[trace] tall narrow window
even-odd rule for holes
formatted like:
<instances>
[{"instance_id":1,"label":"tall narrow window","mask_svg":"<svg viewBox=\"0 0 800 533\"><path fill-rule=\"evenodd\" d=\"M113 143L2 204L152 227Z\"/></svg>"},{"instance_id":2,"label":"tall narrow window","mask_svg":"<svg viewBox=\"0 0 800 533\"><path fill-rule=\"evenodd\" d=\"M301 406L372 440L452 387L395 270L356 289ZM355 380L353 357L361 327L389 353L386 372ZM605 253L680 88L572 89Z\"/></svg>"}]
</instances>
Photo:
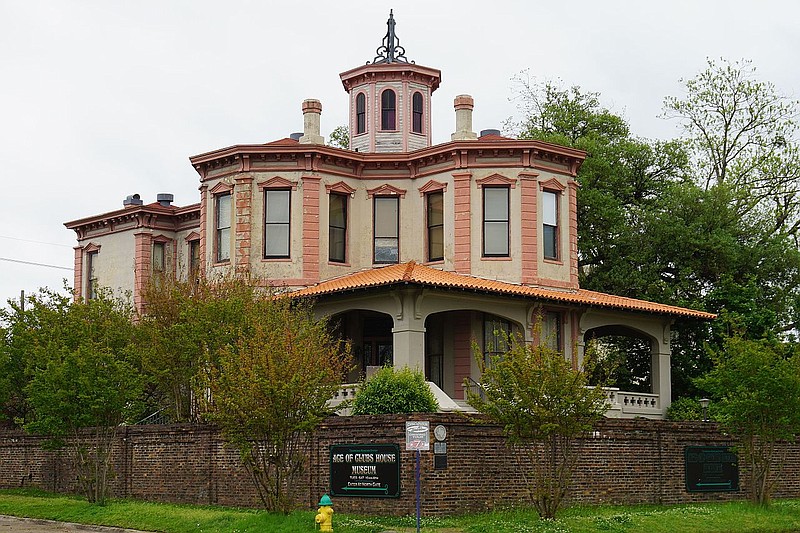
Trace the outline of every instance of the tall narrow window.
<instances>
[{"instance_id":1,"label":"tall narrow window","mask_svg":"<svg viewBox=\"0 0 800 533\"><path fill-rule=\"evenodd\" d=\"M161 242L154 242L152 248L152 269L154 273L158 273L163 274L165 270L165 243Z\"/></svg>"},{"instance_id":2,"label":"tall narrow window","mask_svg":"<svg viewBox=\"0 0 800 533\"><path fill-rule=\"evenodd\" d=\"M191 280L194 281L198 280L200 265L200 240L191 240L189 243L189 275Z\"/></svg>"},{"instance_id":3,"label":"tall narrow window","mask_svg":"<svg viewBox=\"0 0 800 533\"><path fill-rule=\"evenodd\" d=\"M230 239L231 219L231 193L218 195L216 198L216 215L215 220L216 230L215 243L216 247L215 254L215 258L216 262L230 261L230 247L231 243Z\"/></svg>"},{"instance_id":4,"label":"tall narrow window","mask_svg":"<svg viewBox=\"0 0 800 533\"><path fill-rule=\"evenodd\" d=\"M266 189L265 194L265 221L264 244L264 258L288 258L290 247L290 190L276 190Z\"/></svg>"},{"instance_id":5,"label":"tall narrow window","mask_svg":"<svg viewBox=\"0 0 800 533\"><path fill-rule=\"evenodd\" d=\"M414 92L412 99L412 131L416 133L422 133L423 129L423 98L421 92Z\"/></svg>"},{"instance_id":6,"label":"tall narrow window","mask_svg":"<svg viewBox=\"0 0 800 533\"><path fill-rule=\"evenodd\" d=\"M88 279L86 295L87 300L91 300L97 298L98 284L97 269L98 271L98 251L87 253L87 279Z\"/></svg>"},{"instance_id":7,"label":"tall narrow window","mask_svg":"<svg viewBox=\"0 0 800 533\"><path fill-rule=\"evenodd\" d=\"M507 352L509 348L508 343L511 333L511 326L510 322L495 315L484 314L484 356L488 365L492 356L502 355Z\"/></svg>"},{"instance_id":8,"label":"tall narrow window","mask_svg":"<svg viewBox=\"0 0 800 533\"><path fill-rule=\"evenodd\" d=\"M166 262L165 253L165 242L154 242L152 245L151 259L152 273L152 282L156 288L162 287L165 271Z\"/></svg>"},{"instance_id":9,"label":"tall narrow window","mask_svg":"<svg viewBox=\"0 0 800 533\"><path fill-rule=\"evenodd\" d=\"M444 196L443 192L434 192L426 195L427 203L427 215L426 219L427 225L428 257L428 261L434 261L443 260L444 256Z\"/></svg>"},{"instance_id":10,"label":"tall narrow window","mask_svg":"<svg viewBox=\"0 0 800 533\"><path fill-rule=\"evenodd\" d=\"M557 204L558 196L556 192L544 191L542 195L542 201L543 211L542 215L543 225L543 241L544 259L558 260L558 209Z\"/></svg>"},{"instance_id":11,"label":"tall narrow window","mask_svg":"<svg viewBox=\"0 0 800 533\"><path fill-rule=\"evenodd\" d=\"M501 257L509 255L509 187L483 187L483 256L490 257Z\"/></svg>"},{"instance_id":12,"label":"tall narrow window","mask_svg":"<svg viewBox=\"0 0 800 533\"><path fill-rule=\"evenodd\" d=\"M389 89L383 91L381 98L381 107L382 111L381 120L381 130L396 130L396 95L394 91Z\"/></svg>"},{"instance_id":13,"label":"tall narrow window","mask_svg":"<svg viewBox=\"0 0 800 533\"><path fill-rule=\"evenodd\" d=\"M359 93L356 97L356 134L360 134L366 132L366 101L364 93Z\"/></svg>"},{"instance_id":14,"label":"tall narrow window","mask_svg":"<svg viewBox=\"0 0 800 533\"><path fill-rule=\"evenodd\" d=\"M329 200L329 260L333 262L346 262L347 217L347 195L331 193Z\"/></svg>"},{"instance_id":15,"label":"tall narrow window","mask_svg":"<svg viewBox=\"0 0 800 533\"><path fill-rule=\"evenodd\" d=\"M562 351L561 321L561 317L560 313L549 311L543 313L542 317L541 338L541 342L555 351Z\"/></svg>"},{"instance_id":16,"label":"tall narrow window","mask_svg":"<svg viewBox=\"0 0 800 533\"><path fill-rule=\"evenodd\" d=\"M377 195L374 199L374 263L397 263L399 259L399 197L379 197Z\"/></svg>"}]
</instances>

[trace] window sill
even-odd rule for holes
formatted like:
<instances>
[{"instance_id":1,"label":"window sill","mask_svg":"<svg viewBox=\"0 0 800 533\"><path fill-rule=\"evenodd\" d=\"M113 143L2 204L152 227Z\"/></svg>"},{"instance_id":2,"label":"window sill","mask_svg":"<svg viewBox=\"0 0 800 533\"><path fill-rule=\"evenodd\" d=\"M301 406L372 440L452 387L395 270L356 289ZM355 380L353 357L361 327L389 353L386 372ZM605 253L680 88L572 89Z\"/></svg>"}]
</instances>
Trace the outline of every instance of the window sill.
<instances>
[{"instance_id":1,"label":"window sill","mask_svg":"<svg viewBox=\"0 0 800 533\"><path fill-rule=\"evenodd\" d=\"M481 259L483 261L512 261L512 258L509 256L482 256Z\"/></svg>"},{"instance_id":2,"label":"window sill","mask_svg":"<svg viewBox=\"0 0 800 533\"><path fill-rule=\"evenodd\" d=\"M292 262L292 259L289 257L274 257L276 258L270 257L268 258L262 257L260 262Z\"/></svg>"},{"instance_id":3,"label":"window sill","mask_svg":"<svg viewBox=\"0 0 800 533\"><path fill-rule=\"evenodd\" d=\"M341 262L328 260L327 264L330 266L346 267L350 267L351 266L349 262Z\"/></svg>"},{"instance_id":4,"label":"window sill","mask_svg":"<svg viewBox=\"0 0 800 533\"><path fill-rule=\"evenodd\" d=\"M556 265L562 265L563 267L563 261L556 259L552 259L544 258L543 261L544 263Z\"/></svg>"},{"instance_id":5,"label":"window sill","mask_svg":"<svg viewBox=\"0 0 800 533\"><path fill-rule=\"evenodd\" d=\"M217 267L226 266L230 265L230 260L224 260L222 261L217 261L213 263L212 262L212 267Z\"/></svg>"},{"instance_id":6,"label":"window sill","mask_svg":"<svg viewBox=\"0 0 800 533\"><path fill-rule=\"evenodd\" d=\"M442 265L445 263L444 259L436 259L438 260L428 261L423 263L423 265L428 266Z\"/></svg>"}]
</instances>

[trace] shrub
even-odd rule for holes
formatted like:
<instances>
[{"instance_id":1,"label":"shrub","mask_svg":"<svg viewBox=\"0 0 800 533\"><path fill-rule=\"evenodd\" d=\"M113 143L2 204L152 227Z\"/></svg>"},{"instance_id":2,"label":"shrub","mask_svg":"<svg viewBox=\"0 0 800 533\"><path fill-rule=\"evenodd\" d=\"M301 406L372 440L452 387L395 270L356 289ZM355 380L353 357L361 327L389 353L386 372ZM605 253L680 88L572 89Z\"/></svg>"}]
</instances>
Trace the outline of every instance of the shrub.
<instances>
[{"instance_id":1,"label":"shrub","mask_svg":"<svg viewBox=\"0 0 800 533\"><path fill-rule=\"evenodd\" d=\"M425 412L436 412L438 408L438 403L426 382L424 376L421 372L412 370L407 367L397 370L391 367L385 367L380 370L371 378L362 384L353 401L352 414L379 414Z\"/></svg>"},{"instance_id":2,"label":"shrub","mask_svg":"<svg viewBox=\"0 0 800 533\"><path fill-rule=\"evenodd\" d=\"M682 397L672 402L670 406L667 410L667 419L674 421L690 421L692 420L699 421L703 420L703 411L699 402L699 398L691 397ZM707 416L709 420L716 420L716 416L718 409L718 402L711 402L707 410Z\"/></svg>"}]
</instances>

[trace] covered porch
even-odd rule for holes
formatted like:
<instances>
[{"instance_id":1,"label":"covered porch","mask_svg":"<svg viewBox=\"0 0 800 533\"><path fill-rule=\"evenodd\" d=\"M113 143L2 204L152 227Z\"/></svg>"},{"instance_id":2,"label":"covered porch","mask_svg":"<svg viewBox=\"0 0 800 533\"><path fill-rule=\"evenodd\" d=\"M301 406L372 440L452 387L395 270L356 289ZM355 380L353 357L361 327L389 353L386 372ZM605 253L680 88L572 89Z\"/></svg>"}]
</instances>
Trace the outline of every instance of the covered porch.
<instances>
[{"instance_id":1,"label":"covered porch","mask_svg":"<svg viewBox=\"0 0 800 533\"><path fill-rule=\"evenodd\" d=\"M608 417L629 418L638 417L663 418L671 402L670 361L670 325L675 317L696 312L706 319L714 315L679 308L585 291L570 292L523 286L460 275L410 263L366 271L316 285L293 294L315 298L315 314L329 317L337 332L352 343L355 367L334 403L351 397L358 382L382 365L405 366L423 371L443 410L471 410L465 400L467 388L476 386L481 378L477 358L506 350L502 340L508 336L528 342L546 342L559 351L577 367L582 367L588 344L608 338L630 337L639 352L649 350L649 365L630 380L636 390L606 388L609 399Z\"/></svg>"}]
</instances>

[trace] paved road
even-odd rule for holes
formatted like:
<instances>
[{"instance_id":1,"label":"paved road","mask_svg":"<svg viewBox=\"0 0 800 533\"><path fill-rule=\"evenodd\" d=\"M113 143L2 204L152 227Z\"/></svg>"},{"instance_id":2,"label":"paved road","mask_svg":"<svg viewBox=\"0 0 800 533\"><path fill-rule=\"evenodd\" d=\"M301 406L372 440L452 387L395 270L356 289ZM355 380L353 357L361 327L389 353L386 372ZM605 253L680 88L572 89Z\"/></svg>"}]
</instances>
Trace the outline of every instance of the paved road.
<instances>
[{"instance_id":1,"label":"paved road","mask_svg":"<svg viewBox=\"0 0 800 533\"><path fill-rule=\"evenodd\" d=\"M44 520L28 519L24 519L0 515L0 533L66 533L89 532L118 533L143 533L134 530L119 528L115 528L64 523Z\"/></svg>"}]
</instances>

